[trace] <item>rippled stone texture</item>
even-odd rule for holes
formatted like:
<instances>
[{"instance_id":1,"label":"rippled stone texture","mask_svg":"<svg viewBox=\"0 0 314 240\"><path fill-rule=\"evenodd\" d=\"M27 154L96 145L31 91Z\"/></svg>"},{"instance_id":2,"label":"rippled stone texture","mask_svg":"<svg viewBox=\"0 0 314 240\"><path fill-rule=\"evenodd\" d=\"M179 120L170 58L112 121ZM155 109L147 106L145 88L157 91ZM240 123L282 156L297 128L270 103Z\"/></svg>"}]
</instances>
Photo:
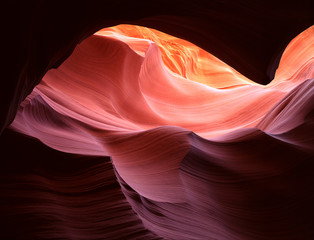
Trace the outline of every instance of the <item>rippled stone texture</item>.
<instances>
[{"instance_id":1,"label":"rippled stone texture","mask_svg":"<svg viewBox=\"0 0 314 240\"><path fill-rule=\"evenodd\" d=\"M314 220L312 202L313 170L314 139L313 130L314 85L313 74L313 51L314 27L309 28L291 41L284 52L273 81L266 85L257 84L245 77L213 55L190 43L152 29L129 25L121 25L101 30L78 45L71 56L56 69L50 70L21 105L11 128L36 138L49 146L60 151L91 156L110 156L119 183L128 202L146 227L158 236L168 239L296 239L310 239L314 235L312 228Z\"/></svg>"}]
</instances>

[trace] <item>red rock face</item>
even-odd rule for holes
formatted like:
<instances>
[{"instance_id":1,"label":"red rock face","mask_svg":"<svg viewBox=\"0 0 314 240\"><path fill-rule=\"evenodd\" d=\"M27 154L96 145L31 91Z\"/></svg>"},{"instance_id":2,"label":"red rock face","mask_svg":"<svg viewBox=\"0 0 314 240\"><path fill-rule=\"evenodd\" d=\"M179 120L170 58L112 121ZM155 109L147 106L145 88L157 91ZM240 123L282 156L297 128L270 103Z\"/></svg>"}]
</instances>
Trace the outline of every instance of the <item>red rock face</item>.
<instances>
[{"instance_id":1,"label":"red rock face","mask_svg":"<svg viewBox=\"0 0 314 240\"><path fill-rule=\"evenodd\" d=\"M51 148L64 152L92 156L110 156L117 180L128 203L135 212L134 219L140 219L145 227L157 236L144 231L138 235L146 239L161 237L167 239L287 240L312 239L314 219L313 206L313 178L314 134L313 116L314 102L313 58L314 27L309 28L295 37L285 49L273 80L267 86L255 83L213 55L189 42L152 29L131 25L119 25L115 27L102 29L79 44L69 58L56 69L49 70L30 95L22 102L11 128L17 131L36 138ZM99 203L98 208L103 209L111 204L123 204L119 201L107 199L103 206ZM80 231L73 227L68 230L75 238L80 239ZM94 232L90 239L96 239L98 235ZM110 181L114 181L115 176L111 173ZM98 178L105 183L109 179Z\"/></svg>"}]
</instances>

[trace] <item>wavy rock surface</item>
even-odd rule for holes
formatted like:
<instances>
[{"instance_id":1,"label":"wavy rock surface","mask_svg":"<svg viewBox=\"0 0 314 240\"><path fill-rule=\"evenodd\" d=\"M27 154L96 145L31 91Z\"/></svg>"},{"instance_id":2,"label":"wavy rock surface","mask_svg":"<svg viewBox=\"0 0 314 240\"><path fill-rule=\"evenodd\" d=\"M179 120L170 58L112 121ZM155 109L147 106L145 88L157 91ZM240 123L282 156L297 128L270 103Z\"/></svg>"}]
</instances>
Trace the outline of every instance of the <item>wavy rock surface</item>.
<instances>
[{"instance_id":1,"label":"wavy rock surface","mask_svg":"<svg viewBox=\"0 0 314 240\"><path fill-rule=\"evenodd\" d=\"M230 240L261 239L295 240L313 238L314 211L312 206L314 139L313 131L314 87L313 55L314 27L309 28L293 39L284 51L273 81L266 85L257 84L242 75L219 59L191 43L151 29L129 25L121 25L99 31L79 44L69 58L56 69L50 70L21 105L11 127L17 131L36 138L50 147L63 152L92 156L110 156L118 181L127 200L146 228L165 239L226 239Z\"/></svg>"}]
</instances>

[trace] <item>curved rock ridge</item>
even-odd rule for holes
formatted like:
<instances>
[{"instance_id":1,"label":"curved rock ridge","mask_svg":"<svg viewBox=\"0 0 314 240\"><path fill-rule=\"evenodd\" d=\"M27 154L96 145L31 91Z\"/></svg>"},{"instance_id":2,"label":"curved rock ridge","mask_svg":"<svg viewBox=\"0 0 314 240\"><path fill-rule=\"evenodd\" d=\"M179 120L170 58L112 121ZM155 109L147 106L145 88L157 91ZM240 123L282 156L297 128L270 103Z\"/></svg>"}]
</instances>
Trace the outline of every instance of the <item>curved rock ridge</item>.
<instances>
[{"instance_id":1,"label":"curved rock ridge","mask_svg":"<svg viewBox=\"0 0 314 240\"><path fill-rule=\"evenodd\" d=\"M314 163L314 78L314 26L310 27L293 39L284 52L274 78L268 85L256 84L214 56L189 42L152 29L131 25L119 25L115 27L102 29L79 44L69 58L56 69L50 70L21 105L11 128L17 131L36 138L51 148L64 152L92 156L110 156L118 181L127 200L147 229L166 239L211 239L244 240L248 239L263 240L269 239L286 240L312 239L314 219L312 203L314 196L312 192Z\"/></svg>"}]
</instances>

